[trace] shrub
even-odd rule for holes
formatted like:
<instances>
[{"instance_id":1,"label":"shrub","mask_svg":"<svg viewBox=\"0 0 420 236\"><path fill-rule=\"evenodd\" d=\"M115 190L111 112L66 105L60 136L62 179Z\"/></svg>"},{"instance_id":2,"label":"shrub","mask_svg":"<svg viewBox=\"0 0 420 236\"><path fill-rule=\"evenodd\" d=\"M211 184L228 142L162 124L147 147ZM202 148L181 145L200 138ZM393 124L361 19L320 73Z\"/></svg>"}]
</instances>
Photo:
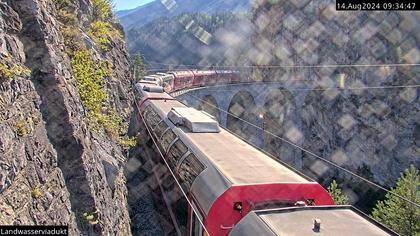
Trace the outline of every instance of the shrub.
<instances>
[{"instance_id":1,"label":"shrub","mask_svg":"<svg viewBox=\"0 0 420 236\"><path fill-rule=\"evenodd\" d=\"M32 189L31 194L33 198L38 199L42 198L45 195L41 192L40 187L40 185L38 185Z\"/></svg>"},{"instance_id":2,"label":"shrub","mask_svg":"<svg viewBox=\"0 0 420 236\"><path fill-rule=\"evenodd\" d=\"M116 115L116 112L111 112L110 114L94 113L89 113L88 117L91 123L92 127L94 131L99 132L102 130L113 139L116 140L121 134L120 126L121 128L122 124L122 121L123 123L121 116Z\"/></svg>"},{"instance_id":3,"label":"shrub","mask_svg":"<svg viewBox=\"0 0 420 236\"><path fill-rule=\"evenodd\" d=\"M102 21L94 21L90 26L90 30L89 28L88 34L92 39L99 47L101 49L105 51L107 51L109 48L112 39L113 40L117 40L121 39L121 36L119 32L113 28L113 27L110 23Z\"/></svg>"},{"instance_id":4,"label":"shrub","mask_svg":"<svg viewBox=\"0 0 420 236\"><path fill-rule=\"evenodd\" d=\"M6 58L1 57L2 62L0 62L0 81L3 81L12 80L20 76L29 76L31 72L27 67L14 64L13 66L11 59L8 57L4 57Z\"/></svg>"},{"instance_id":5,"label":"shrub","mask_svg":"<svg viewBox=\"0 0 420 236\"><path fill-rule=\"evenodd\" d=\"M134 147L138 146L137 145L137 139L134 137L129 138L121 137L120 137L118 141L119 145L123 147L124 149L128 149Z\"/></svg>"},{"instance_id":6,"label":"shrub","mask_svg":"<svg viewBox=\"0 0 420 236\"><path fill-rule=\"evenodd\" d=\"M27 132L26 122L23 120L19 120L21 121L18 121L15 125L16 134L21 137L26 137L28 130Z\"/></svg>"},{"instance_id":7,"label":"shrub","mask_svg":"<svg viewBox=\"0 0 420 236\"><path fill-rule=\"evenodd\" d=\"M76 78L79 91L82 102L84 106L89 112L96 113L101 113L102 108L107 99L107 94L104 87L104 81L103 81L105 77L111 76L112 72L107 62L102 61L98 63L96 63L92 60L90 52L86 50L82 51L79 51L75 53L72 59L73 70Z\"/></svg>"},{"instance_id":8,"label":"shrub","mask_svg":"<svg viewBox=\"0 0 420 236\"><path fill-rule=\"evenodd\" d=\"M83 219L89 223L91 225L95 225L99 223L100 223L99 220L99 212L101 211L97 210L95 212L89 213L87 212L83 213Z\"/></svg>"}]
</instances>

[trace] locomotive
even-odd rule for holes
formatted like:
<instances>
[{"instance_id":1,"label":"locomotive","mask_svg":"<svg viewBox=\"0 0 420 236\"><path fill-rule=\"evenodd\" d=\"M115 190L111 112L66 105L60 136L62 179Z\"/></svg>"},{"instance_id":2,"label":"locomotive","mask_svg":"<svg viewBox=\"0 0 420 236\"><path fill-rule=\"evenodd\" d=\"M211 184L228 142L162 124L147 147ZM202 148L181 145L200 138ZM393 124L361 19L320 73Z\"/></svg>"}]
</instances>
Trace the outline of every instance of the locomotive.
<instances>
[{"instance_id":1,"label":"locomotive","mask_svg":"<svg viewBox=\"0 0 420 236\"><path fill-rule=\"evenodd\" d=\"M155 74L144 79L135 84L136 106L145 128L150 134L163 158L160 162L165 164L175 178L181 190L187 197L187 201L180 199L173 202L170 208L174 213L179 234L191 236L214 235L312 235L318 233L325 235L396 235L395 233L350 206L334 206L334 202L330 195L321 185L279 161L270 157L221 127L211 115L187 106L170 96L167 92L197 86L204 86L222 83L234 83L241 80L235 71L207 71L191 70ZM172 189L177 185L175 183L167 192L180 195L180 191Z\"/></svg>"}]
</instances>

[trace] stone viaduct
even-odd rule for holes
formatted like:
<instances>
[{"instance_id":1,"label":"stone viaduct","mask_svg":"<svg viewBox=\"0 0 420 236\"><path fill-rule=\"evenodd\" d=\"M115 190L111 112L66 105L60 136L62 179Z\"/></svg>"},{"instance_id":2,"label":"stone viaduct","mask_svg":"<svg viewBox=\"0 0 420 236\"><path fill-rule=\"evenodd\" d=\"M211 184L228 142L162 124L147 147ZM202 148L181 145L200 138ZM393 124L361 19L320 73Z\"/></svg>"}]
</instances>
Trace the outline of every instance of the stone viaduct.
<instances>
[{"instance_id":1,"label":"stone viaduct","mask_svg":"<svg viewBox=\"0 0 420 236\"><path fill-rule=\"evenodd\" d=\"M299 149L280 139L284 138L300 146L304 143L304 135L302 135L302 113L304 112L305 100L312 87L307 84L299 82L257 82L255 83L232 84L209 87L196 88L173 93L175 97L189 106L203 110L215 117L219 122L221 126L230 130L259 147L264 149L278 158L298 169L302 169L302 154ZM281 138L276 138L275 135Z\"/></svg>"}]
</instances>

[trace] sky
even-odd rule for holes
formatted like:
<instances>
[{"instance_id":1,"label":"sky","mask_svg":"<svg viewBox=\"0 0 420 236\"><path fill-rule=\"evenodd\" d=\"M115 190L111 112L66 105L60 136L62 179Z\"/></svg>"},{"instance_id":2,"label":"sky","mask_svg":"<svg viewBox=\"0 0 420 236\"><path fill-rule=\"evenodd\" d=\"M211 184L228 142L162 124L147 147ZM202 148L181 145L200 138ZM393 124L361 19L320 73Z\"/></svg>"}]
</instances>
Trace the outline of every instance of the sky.
<instances>
[{"instance_id":1,"label":"sky","mask_svg":"<svg viewBox=\"0 0 420 236\"><path fill-rule=\"evenodd\" d=\"M132 9L144 4L154 1L152 0L113 0L113 2L115 5L115 9L117 10L121 10Z\"/></svg>"}]
</instances>

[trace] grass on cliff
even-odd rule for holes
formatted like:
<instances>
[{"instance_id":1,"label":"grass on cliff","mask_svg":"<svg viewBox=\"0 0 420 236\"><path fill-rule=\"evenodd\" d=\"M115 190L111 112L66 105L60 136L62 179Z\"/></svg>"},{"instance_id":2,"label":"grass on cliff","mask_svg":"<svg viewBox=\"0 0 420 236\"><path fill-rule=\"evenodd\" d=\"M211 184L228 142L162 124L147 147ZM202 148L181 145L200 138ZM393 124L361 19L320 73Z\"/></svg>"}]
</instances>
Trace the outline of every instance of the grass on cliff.
<instances>
[{"instance_id":1,"label":"grass on cliff","mask_svg":"<svg viewBox=\"0 0 420 236\"><path fill-rule=\"evenodd\" d=\"M17 77L29 76L31 72L30 68L13 63L11 58L9 57L0 56L0 61L1 59L0 66L0 82L3 81L9 81L14 79Z\"/></svg>"},{"instance_id":2,"label":"grass on cliff","mask_svg":"<svg viewBox=\"0 0 420 236\"><path fill-rule=\"evenodd\" d=\"M15 132L18 136L23 137L23 138L27 136L28 132L28 130L26 126L27 126L26 122L24 120L20 120L15 123Z\"/></svg>"},{"instance_id":3,"label":"grass on cliff","mask_svg":"<svg viewBox=\"0 0 420 236\"><path fill-rule=\"evenodd\" d=\"M111 43L112 41L116 41L121 39L121 37L120 32L115 29L110 23L102 21L96 21L92 23L91 22L90 28L88 32L88 34L101 50L106 51L108 51Z\"/></svg>"},{"instance_id":4,"label":"grass on cliff","mask_svg":"<svg viewBox=\"0 0 420 236\"><path fill-rule=\"evenodd\" d=\"M105 61L99 61L97 64L92 58L90 50L84 50L75 52L72 59L72 63L74 74L75 75L79 92L83 105L87 111L89 120L90 120L95 131L99 131L103 129L113 138L118 138L120 131L118 130L123 120L114 112L106 111L106 104L108 97L108 95L104 86L104 78L112 76L112 70L110 67L110 63Z\"/></svg>"},{"instance_id":5,"label":"grass on cliff","mask_svg":"<svg viewBox=\"0 0 420 236\"><path fill-rule=\"evenodd\" d=\"M102 108L107 100L107 94L104 88L104 78L107 77L112 76L112 70L109 66L109 63L102 61L98 63L94 62L91 57L91 53L87 50L77 51L74 55L72 59L73 70L76 78L79 91L84 107L91 112L100 113Z\"/></svg>"}]
</instances>

